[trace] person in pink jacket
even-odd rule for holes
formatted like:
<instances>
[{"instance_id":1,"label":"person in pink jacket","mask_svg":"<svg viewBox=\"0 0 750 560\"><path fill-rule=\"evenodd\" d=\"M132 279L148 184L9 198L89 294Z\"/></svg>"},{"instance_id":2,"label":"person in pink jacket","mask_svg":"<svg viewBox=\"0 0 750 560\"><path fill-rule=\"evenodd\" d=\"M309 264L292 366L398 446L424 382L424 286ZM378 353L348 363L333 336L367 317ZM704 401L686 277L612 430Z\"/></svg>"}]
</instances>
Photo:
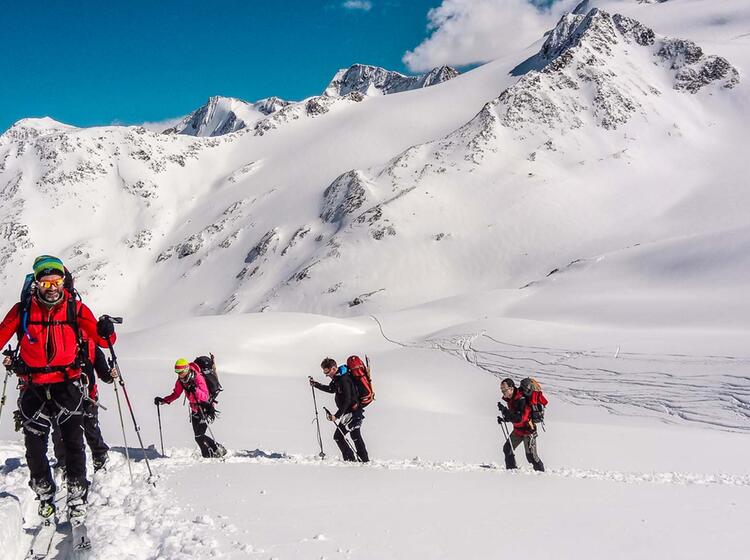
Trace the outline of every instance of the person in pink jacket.
<instances>
[{"instance_id":1,"label":"person in pink jacket","mask_svg":"<svg viewBox=\"0 0 750 560\"><path fill-rule=\"evenodd\" d=\"M175 383L173 392L165 397L155 397L154 402L157 406L161 404L169 404L178 399L184 392L189 403L191 412L190 416L195 438L203 457L222 457L227 453L225 448L206 435L209 419L206 413L207 405L210 409L209 400L210 394L199 366L184 359L178 359L175 364L175 372L178 377ZM213 419L213 414L208 415Z\"/></svg>"}]
</instances>

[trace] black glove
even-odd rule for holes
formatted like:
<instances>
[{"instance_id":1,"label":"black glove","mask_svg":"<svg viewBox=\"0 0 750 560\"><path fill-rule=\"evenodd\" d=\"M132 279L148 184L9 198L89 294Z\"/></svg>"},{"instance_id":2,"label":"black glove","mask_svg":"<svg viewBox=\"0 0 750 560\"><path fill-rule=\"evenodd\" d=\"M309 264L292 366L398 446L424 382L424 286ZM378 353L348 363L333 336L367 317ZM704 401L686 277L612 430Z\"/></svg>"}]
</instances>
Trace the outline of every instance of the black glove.
<instances>
[{"instance_id":1,"label":"black glove","mask_svg":"<svg viewBox=\"0 0 750 560\"><path fill-rule=\"evenodd\" d=\"M166 402L165 401L162 397L158 397L158 396L154 398L154 404L158 406L159 405Z\"/></svg>"},{"instance_id":2,"label":"black glove","mask_svg":"<svg viewBox=\"0 0 750 560\"><path fill-rule=\"evenodd\" d=\"M185 384L184 385L184 390L189 393L194 393L196 390L196 386L195 381L191 381Z\"/></svg>"},{"instance_id":3,"label":"black glove","mask_svg":"<svg viewBox=\"0 0 750 560\"><path fill-rule=\"evenodd\" d=\"M198 404L202 409L204 418L208 423L212 423L216 419L218 412L210 403L205 403L203 402Z\"/></svg>"},{"instance_id":4,"label":"black glove","mask_svg":"<svg viewBox=\"0 0 750 560\"><path fill-rule=\"evenodd\" d=\"M498 406L498 410L504 415L502 416L507 416L509 410L508 407L501 402L498 402L497 404Z\"/></svg>"},{"instance_id":5,"label":"black glove","mask_svg":"<svg viewBox=\"0 0 750 560\"><path fill-rule=\"evenodd\" d=\"M16 410L13 412L14 422L14 428L16 432L20 432L23 427L23 425L24 419L20 410Z\"/></svg>"},{"instance_id":6,"label":"black glove","mask_svg":"<svg viewBox=\"0 0 750 560\"><path fill-rule=\"evenodd\" d=\"M98 319L97 325L97 334L102 338L106 339L112 336L115 333L114 324L109 317L103 316Z\"/></svg>"},{"instance_id":7,"label":"black glove","mask_svg":"<svg viewBox=\"0 0 750 560\"><path fill-rule=\"evenodd\" d=\"M498 416L497 419L498 424L503 424L505 421L503 416Z\"/></svg>"}]
</instances>

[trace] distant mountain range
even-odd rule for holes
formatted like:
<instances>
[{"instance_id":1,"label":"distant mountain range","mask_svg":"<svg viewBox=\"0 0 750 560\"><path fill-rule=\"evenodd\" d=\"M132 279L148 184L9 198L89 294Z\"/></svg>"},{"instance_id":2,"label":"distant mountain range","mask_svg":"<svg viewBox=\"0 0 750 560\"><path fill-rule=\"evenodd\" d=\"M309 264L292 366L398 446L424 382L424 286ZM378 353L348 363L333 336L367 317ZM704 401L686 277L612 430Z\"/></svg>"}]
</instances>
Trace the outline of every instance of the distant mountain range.
<instances>
[{"instance_id":1,"label":"distant mountain range","mask_svg":"<svg viewBox=\"0 0 750 560\"><path fill-rule=\"evenodd\" d=\"M253 126L264 117L295 103L275 97L266 98L253 103L230 97L213 96L201 107L164 132L168 134L182 134L194 136L219 136ZM339 70L325 90L323 96L332 97L342 97L354 92L364 95L386 95L430 86L444 82L459 75L455 69L445 66L437 68L426 74L417 76L407 76L375 66L356 64L346 69ZM307 101L295 105L303 106Z\"/></svg>"},{"instance_id":2,"label":"distant mountain range","mask_svg":"<svg viewBox=\"0 0 750 560\"><path fill-rule=\"evenodd\" d=\"M567 14L535 45L459 75L445 67L415 78L359 64L337 74L323 94L295 103L273 98L251 103L217 96L165 134L138 127L75 128L47 119L24 119L0 136L0 281L5 305L15 300L22 278L36 254L58 253L75 273L81 290L92 303L128 316L135 325L191 315L265 310L304 311L340 315L401 308L472 291L553 284L559 277L638 246L668 243L665 247L716 246L716 256L730 246L723 231L749 228L736 183L747 166L740 147L749 124L750 91L743 77L750 69L750 55L733 41L738 34L732 27L713 41L719 53L706 52L698 43L658 31L672 24L679 2L645 5L619 2L628 16L593 7ZM632 279L662 275L658 262L632 266ZM721 264L714 264L723 283L736 276ZM698 11L684 28L702 29ZM725 261L742 270L743 252ZM653 27L633 17L653 18Z\"/></svg>"}]
</instances>

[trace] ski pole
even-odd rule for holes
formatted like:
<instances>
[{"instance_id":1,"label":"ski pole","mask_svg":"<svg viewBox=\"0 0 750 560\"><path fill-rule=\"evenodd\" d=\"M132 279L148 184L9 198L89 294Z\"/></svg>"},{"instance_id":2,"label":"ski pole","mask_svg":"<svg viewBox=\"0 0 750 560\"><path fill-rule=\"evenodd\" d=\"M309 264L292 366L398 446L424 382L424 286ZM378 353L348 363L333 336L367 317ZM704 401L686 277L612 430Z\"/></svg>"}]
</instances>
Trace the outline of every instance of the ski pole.
<instances>
[{"instance_id":1,"label":"ski pole","mask_svg":"<svg viewBox=\"0 0 750 560\"><path fill-rule=\"evenodd\" d=\"M498 417L498 422L501 426L501 429L505 438L505 441L510 451L510 455L515 458L515 454L514 451L513 446L510 440L510 431L506 425L504 420L502 417Z\"/></svg>"},{"instance_id":2,"label":"ski pole","mask_svg":"<svg viewBox=\"0 0 750 560\"><path fill-rule=\"evenodd\" d=\"M315 391L315 386L311 385L312 394L315 410L315 420L317 428L317 437L319 442L320 450L319 457L324 460L325 454L323 448L322 439L320 430L318 410L317 405ZM308 378L312 381L312 376Z\"/></svg>"},{"instance_id":3,"label":"ski pole","mask_svg":"<svg viewBox=\"0 0 750 560\"><path fill-rule=\"evenodd\" d=\"M121 372L113 346L110 337L106 338L113 365L117 373L118 382L123 391L124 396L129 410L134 427L143 455L149 474L149 482L155 486L154 477L142 439L140 432L140 428L137 422ZM122 318L105 315L103 317L108 319L114 323L121 324Z\"/></svg>"},{"instance_id":4,"label":"ski pole","mask_svg":"<svg viewBox=\"0 0 750 560\"><path fill-rule=\"evenodd\" d=\"M0 418L2 415L2 411L6 402L6 395L7 385L8 379L13 370L13 360L14 352L12 348L10 344L5 352L4 350L3 354L11 360L10 364L5 366L6 368L6 373L4 381L3 386L2 396L0 400Z\"/></svg>"},{"instance_id":5,"label":"ski pole","mask_svg":"<svg viewBox=\"0 0 750 560\"><path fill-rule=\"evenodd\" d=\"M330 418L331 418L337 429L342 435L343 438L349 448L353 453L355 457L357 462L361 462L358 454L352 444L351 444L339 422L337 422L335 418L331 412L325 407L323 407L324 410Z\"/></svg>"},{"instance_id":6,"label":"ski pole","mask_svg":"<svg viewBox=\"0 0 750 560\"><path fill-rule=\"evenodd\" d=\"M205 423L210 437L214 442L217 447L217 449L224 446L218 442L210 426L210 423L205 413L205 411L201 405L201 403L198 403L198 409L200 413L203 423ZM226 448L224 448L224 449L226 453Z\"/></svg>"},{"instance_id":7,"label":"ski pole","mask_svg":"<svg viewBox=\"0 0 750 560\"><path fill-rule=\"evenodd\" d=\"M164 446L162 432L162 426L160 412L160 403L157 403L156 407L157 407L158 426L159 430L160 441L162 453L162 456L166 457L164 449Z\"/></svg>"},{"instance_id":8,"label":"ski pole","mask_svg":"<svg viewBox=\"0 0 750 560\"><path fill-rule=\"evenodd\" d=\"M3 409L6 401L6 393L8 378L10 375L10 369L7 369L4 381L3 386L2 396L0 400L0 417L1 419Z\"/></svg>"},{"instance_id":9,"label":"ski pole","mask_svg":"<svg viewBox=\"0 0 750 560\"><path fill-rule=\"evenodd\" d=\"M129 472L131 483L132 486L133 482L133 477L130 459L129 450L122 412L117 383L114 383L113 386L114 391L118 410L119 418L121 426L125 448L126 460ZM109 362L111 367L114 367L114 364L110 358Z\"/></svg>"}]
</instances>

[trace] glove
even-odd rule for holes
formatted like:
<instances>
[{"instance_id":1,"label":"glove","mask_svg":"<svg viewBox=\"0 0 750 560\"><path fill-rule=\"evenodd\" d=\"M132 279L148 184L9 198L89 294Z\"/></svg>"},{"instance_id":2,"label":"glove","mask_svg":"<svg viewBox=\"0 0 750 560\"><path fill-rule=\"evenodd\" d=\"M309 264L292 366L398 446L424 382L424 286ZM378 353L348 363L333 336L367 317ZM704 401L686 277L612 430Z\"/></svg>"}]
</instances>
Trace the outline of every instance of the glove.
<instances>
[{"instance_id":1,"label":"glove","mask_svg":"<svg viewBox=\"0 0 750 560\"><path fill-rule=\"evenodd\" d=\"M162 397L158 397L158 396L154 398L154 404L158 406L159 405L166 402L165 401Z\"/></svg>"},{"instance_id":2,"label":"glove","mask_svg":"<svg viewBox=\"0 0 750 560\"><path fill-rule=\"evenodd\" d=\"M498 424L503 424L504 422L505 421L503 416L498 416L497 419Z\"/></svg>"},{"instance_id":3,"label":"glove","mask_svg":"<svg viewBox=\"0 0 750 560\"><path fill-rule=\"evenodd\" d=\"M20 432L23 427L23 424L24 420L22 414L20 410L16 410L13 412L14 424L14 428L16 432Z\"/></svg>"},{"instance_id":4,"label":"glove","mask_svg":"<svg viewBox=\"0 0 750 560\"><path fill-rule=\"evenodd\" d=\"M497 404L498 406L498 410L504 415L502 416L507 416L509 410L508 407L501 402L498 402Z\"/></svg>"},{"instance_id":5,"label":"glove","mask_svg":"<svg viewBox=\"0 0 750 560\"><path fill-rule=\"evenodd\" d=\"M98 319L97 325L97 334L102 338L106 339L112 336L115 333L114 324L108 317L103 316Z\"/></svg>"}]
</instances>

